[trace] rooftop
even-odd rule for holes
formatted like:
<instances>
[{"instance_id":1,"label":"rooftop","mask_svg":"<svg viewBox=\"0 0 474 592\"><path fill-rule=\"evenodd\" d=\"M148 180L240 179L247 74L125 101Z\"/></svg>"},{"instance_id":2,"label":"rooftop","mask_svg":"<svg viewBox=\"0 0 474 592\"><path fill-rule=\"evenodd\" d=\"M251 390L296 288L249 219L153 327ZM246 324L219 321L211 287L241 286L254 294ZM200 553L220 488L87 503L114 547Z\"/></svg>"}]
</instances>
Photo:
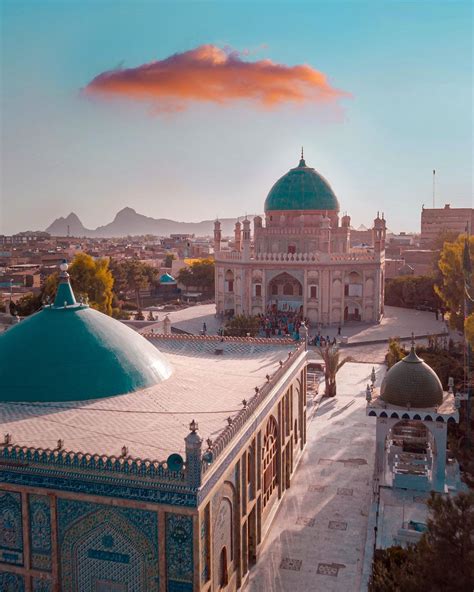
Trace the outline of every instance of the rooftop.
<instances>
[{"instance_id":1,"label":"rooftop","mask_svg":"<svg viewBox=\"0 0 474 592\"><path fill-rule=\"evenodd\" d=\"M184 439L189 430L189 423L194 419L199 425L199 435L204 439L216 437L227 425L227 418L235 416L242 408L242 399L250 399L255 393L255 386L260 387L267 382L266 375L274 375L280 366L279 361L288 359L289 352L295 351L295 345L287 343L263 343L258 340L227 340L222 343L218 338L178 337L163 336L150 338L150 342L163 353L173 369L171 376L159 384L134 392L105 399L55 403L0 403L0 422L3 432L11 434L12 444L36 448L55 449L60 438L68 451L95 453L120 456L123 445L127 447L129 455L135 458L164 460L172 453L184 454ZM224 348L223 355L216 355L216 349Z\"/></svg>"}]
</instances>

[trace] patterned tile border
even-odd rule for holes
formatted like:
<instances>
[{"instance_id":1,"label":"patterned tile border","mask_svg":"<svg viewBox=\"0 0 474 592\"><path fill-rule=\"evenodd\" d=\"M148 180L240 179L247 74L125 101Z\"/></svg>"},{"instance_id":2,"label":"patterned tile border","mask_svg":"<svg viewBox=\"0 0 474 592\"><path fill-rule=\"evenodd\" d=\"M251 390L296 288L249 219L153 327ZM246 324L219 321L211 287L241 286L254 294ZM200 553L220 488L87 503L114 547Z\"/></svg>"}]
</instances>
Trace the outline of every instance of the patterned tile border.
<instances>
[{"instance_id":1,"label":"patterned tile border","mask_svg":"<svg viewBox=\"0 0 474 592\"><path fill-rule=\"evenodd\" d=\"M318 563L317 574L330 576L337 577L338 575L339 569L346 567L344 564L328 563Z\"/></svg>"},{"instance_id":2,"label":"patterned tile border","mask_svg":"<svg viewBox=\"0 0 474 592\"><path fill-rule=\"evenodd\" d=\"M324 485L311 485L309 486L308 487L308 492L324 492L326 488L326 486Z\"/></svg>"},{"instance_id":3,"label":"patterned tile border","mask_svg":"<svg viewBox=\"0 0 474 592\"><path fill-rule=\"evenodd\" d=\"M299 516L296 521L296 525L300 525L308 527L313 527L315 524L315 518L306 517L302 516Z\"/></svg>"},{"instance_id":4,"label":"patterned tile border","mask_svg":"<svg viewBox=\"0 0 474 592\"><path fill-rule=\"evenodd\" d=\"M353 489L351 488L338 488L337 491L337 495L346 496L353 496Z\"/></svg>"},{"instance_id":5,"label":"patterned tile border","mask_svg":"<svg viewBox=\"0 0 474 592\"><path fill-rule=\"evenodd\" d=\"M302 560L285 557L286 558L282 558L282 560L280 564L280 569L282 569L294 571L300 571L302 564Z\"/></svg>"},{"instance_id":6,"label":"patterned tile border","mask_svg":"<svg viewBox=\"0 0 474 592\"><path fill-rule=\"evenodd\" d=\"M339 521L329 521L328 528L328 529L333 530L346 531L347 529L347 522Z\"/></svg>"}]
</instances>

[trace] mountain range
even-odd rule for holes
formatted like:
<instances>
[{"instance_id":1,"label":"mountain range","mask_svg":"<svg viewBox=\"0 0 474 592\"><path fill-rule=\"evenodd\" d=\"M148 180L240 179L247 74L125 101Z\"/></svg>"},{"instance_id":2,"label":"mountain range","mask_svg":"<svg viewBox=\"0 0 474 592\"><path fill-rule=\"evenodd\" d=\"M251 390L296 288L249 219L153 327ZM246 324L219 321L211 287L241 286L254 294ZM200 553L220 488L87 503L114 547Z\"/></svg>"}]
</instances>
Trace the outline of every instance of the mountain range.
<instances>
[{"instance_id":1,"label":"mountain range","mask_svg":"<svg viewBox=\"0 0 474 592\"><path fill-rule=\"evenodd\" d=\"M206 220L199 222L181 222L163 218L156 219L137 213L133 208L125 207L117 213L113 221L108 224L92 229L86 228L75 213L71 213L66 217L58 218L46 228L46 232L53 236L96 237L100 238L113 237L133 236L149 234L161 236L172 234L189 233L198 236L213 236L214 220ZM232 235L237 218L220 218L223 237ZM254 219L252 214L249 219Z\"/></svg>"}]
</instances>

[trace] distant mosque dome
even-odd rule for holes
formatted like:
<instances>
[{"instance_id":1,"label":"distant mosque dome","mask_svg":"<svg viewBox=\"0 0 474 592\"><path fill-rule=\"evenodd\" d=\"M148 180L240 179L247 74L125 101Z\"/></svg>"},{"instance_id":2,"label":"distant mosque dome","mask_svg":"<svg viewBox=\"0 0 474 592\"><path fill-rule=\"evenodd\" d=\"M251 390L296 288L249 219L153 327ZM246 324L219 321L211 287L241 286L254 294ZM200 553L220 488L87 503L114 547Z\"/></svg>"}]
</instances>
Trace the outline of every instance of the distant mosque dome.
<instances>
[{"instance_id":1,"label":"distant mosque dome","mask_svg":"<svg viewBox=\"0 0 474 592\"><path fill-rule=\"evenodd\" d=\"M160 276L159 281L160 284L175 284L177 283L175 279L172 275L168 273L165 273Z\"/></svg>"},{"instance_id":2,"label":"distant mosque dome","mask_svg":"<svg viewBox=\"0 0 474 592\"><path fill-rule=\"evenodd\" d=\"M299 165L281 177L272 187L265 201L265 212L274 211L290 210L321 211L339 211L339 203L328 181L313 168L307 166L302 153Z\"/></svg>"},{"instance_id":3,"label":"distant mosque dome","mask_svg":"<svg viewBox=\"0 0 474 592\"><path fill-rule=\"evenodd\" d=\"M429 408L436 407L443 402L443 390L441 382L434 370L417 355L413 344L409 354L389 369L381 385L380 396L381 400L388 404L405 407L409 404L411 408Z\"/></svg>"},{"instance_id":4,"label":"distant mosque dome","mask_svg":"<svg viewBox=\"0 0 474 592\"><path fill-rule=\"evenodd\" d=\"M27 318L0 335L0 380L2 401L33 402L56 402L88 400L124 394L152 386L168 378L173 370L160 351L142 336L122 323L81 303L76 302L69 280L66 264L62 264L59 284L54 304L44 306L41 311Z\"/></svg>"}]
</instances>

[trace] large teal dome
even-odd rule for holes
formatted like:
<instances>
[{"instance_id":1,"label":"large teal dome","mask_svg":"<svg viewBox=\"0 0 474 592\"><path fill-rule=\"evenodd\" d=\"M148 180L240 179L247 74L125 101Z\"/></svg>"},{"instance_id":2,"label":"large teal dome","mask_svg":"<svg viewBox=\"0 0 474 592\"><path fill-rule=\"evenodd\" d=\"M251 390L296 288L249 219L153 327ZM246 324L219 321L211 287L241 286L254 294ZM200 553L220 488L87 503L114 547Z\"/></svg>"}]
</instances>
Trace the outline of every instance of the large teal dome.
<instances>
[{"instance_id":1,"label":"large teal dome","mask_svg":"<svg viewBox=\"0 0 474 592\"><path fill-rule=\"evenodd\" d=\"M48 306L9 329L0 336L0 401L38 402L80 401L124 394L154 385L170 376L171 368L164 356L146 339L122 323L83 304L77 304L64 271L54 304Z\"/></svg>"},{"instance_id":2,"label":"large teal dome","mask_svg":"<svg viewBox=\"0 0 474 592\"><path fill-rule=\"evenodd\" d=\"M265 201L265 212L287 210L300 210L339 211L339 203L331 187L325 178L314 169L307 166L305 161L302 157L297 168L292 169L278 180L271 189Z\"/></svg>"}]
</instances>

